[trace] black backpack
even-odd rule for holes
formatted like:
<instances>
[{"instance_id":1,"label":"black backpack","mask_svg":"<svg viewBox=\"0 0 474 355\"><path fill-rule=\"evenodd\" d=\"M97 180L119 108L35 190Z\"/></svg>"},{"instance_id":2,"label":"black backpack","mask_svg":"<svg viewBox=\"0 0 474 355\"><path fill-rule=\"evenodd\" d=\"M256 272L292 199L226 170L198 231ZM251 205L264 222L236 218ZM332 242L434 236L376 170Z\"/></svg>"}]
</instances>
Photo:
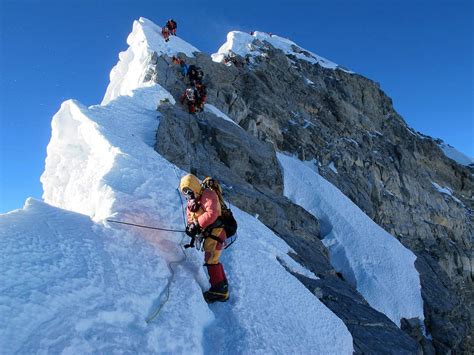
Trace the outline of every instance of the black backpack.
<instances>
[{"instance_id":1,"label":"black backpack","mask_svg":"<svg viewBox=\"0 0 474 355\"><path fill-rule=\"evenodd\" d=\"M210 189L216 193L219 199L221 207L221 215L216 223L220 225L225 230L227 238L231 238L236 234L238 226L236 221L231 210L225 203L223 199L222 192L222 188L217 180L206 176L202 183L202 189ZM226 248L230 246L235 240L230 241L232 242L227 244Z\"/></svg>"},{"instance_id":2,"label":"black backpack","mask_svg":"<svg viewBox=\"0 0 474 355\"><path fill-rule=\"evenodd\" d=\"M196 79L200 80L199 81L203 79L204 75L204 72L198 67L196 71Z\"/></svg>"},{"instance_id":3,"label":"black backpack","mask_svg":"<svg viewBox=\"0 0 474 355\"><path fill-rule=\"evenodd\" d=\"M232 237L236 234L237 230L237 223L235 219L231 210L226 206L222 208L222 212L220 218L224 226L224 229L228 238Z\"/></svg>"}]
</instances>

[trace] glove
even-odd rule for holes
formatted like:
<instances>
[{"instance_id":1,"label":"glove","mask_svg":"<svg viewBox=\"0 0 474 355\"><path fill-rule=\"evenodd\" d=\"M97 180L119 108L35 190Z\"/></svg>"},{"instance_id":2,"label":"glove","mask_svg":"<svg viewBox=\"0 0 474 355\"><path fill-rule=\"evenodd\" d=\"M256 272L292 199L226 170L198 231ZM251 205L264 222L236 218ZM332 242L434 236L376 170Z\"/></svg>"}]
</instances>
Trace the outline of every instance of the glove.
<instances>
[{"instance_id":1,"label":"glove","mask_svg":"<svg viewBox=\"0 0 474 355\"><path fill-rule=\"evenodd\" d=\"M189 237L193 238L197 237L195 236L201 232L201 228L199 226L198 222L191 222L193 223L189 223L186 228L186 233Z\"/></svg>"},{"instance_id":2,"label":"glove","mask_svg":"<svg viewBox=\"0 0 474 355\"><path fill-rule=\"evenodd\" d=\"M188 203L188 207L190 211L190 212L194 212L194 213L198 211L200 207L200 203L195 199L190 199Z\"/></svg>"}]
</instances>

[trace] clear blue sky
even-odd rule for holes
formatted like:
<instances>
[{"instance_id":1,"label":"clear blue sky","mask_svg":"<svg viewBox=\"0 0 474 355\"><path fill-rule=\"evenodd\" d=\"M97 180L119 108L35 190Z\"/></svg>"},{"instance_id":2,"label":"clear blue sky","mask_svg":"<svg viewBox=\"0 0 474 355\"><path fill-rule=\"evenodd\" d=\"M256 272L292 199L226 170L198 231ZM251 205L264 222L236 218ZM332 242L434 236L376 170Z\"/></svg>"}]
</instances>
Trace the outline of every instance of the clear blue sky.
<instances>
[{"instance_id":1,"label":"clear blue sky","mask_svg":"<svg viewBox=\"0 0 474 355\"><path fill-rule=\"evenodd\" d=\"M125 41L134 20L142 15L161 25L171 16L178 21L178 35L205 52L212 53L224 42L229 30L262 30L288 37L300 45L381 83L382 89L393 99L395 107L412 127L421 132L442 139L470 156L474 156L473 131L474 112L473 67L473 0L418 0L276 1L144 1L0 0L0 214L21 207L28 196L40 198L42 194L39 178L43 170L52 117L65 99L74 98L87 105L100 103L108 82L110 69L116 64L119 52L128 48Z\"/></svg>"}]
</instances>

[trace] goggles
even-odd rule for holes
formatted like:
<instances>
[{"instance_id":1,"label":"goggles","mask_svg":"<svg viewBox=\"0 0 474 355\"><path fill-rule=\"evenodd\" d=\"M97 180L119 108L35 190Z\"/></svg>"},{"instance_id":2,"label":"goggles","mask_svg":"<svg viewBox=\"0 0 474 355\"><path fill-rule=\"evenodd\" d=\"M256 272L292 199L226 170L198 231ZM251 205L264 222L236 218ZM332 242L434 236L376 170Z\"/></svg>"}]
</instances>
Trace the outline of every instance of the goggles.
<instances>
[{"instance_id":1,"label":"goggles","mask_svg":"<svg viewBox=\"0 0 474 355\"><path fill-rule=\"evenodd\" d=\"M186 197L187 198L192 198L194 197L194 193L190 188L185 187L182 191L183 193Z\"/></svg>"}]
</instances>

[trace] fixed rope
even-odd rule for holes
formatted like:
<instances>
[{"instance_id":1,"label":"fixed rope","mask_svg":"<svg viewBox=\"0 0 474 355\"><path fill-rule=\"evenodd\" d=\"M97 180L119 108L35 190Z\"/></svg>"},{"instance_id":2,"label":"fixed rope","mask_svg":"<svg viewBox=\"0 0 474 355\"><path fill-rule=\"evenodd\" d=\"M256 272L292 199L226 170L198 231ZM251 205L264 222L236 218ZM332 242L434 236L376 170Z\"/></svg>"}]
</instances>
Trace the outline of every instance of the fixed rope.
<instances>
[{"instance_id":1,"label":"fixed rope","mask_svg":"<svg viewBox=\"0 0 474 355\"><path fill-rule=\"evenodd\" d=\"M113 220L107 219L106 221L108 222L120 224L128 225L142 228L156 230L172 232L180 233L184 233L185 231L186 230L167 229L169 228L154 227L143 225L126 222Z\"/></svg>"},{"instance_id":2,"label":"fixed rope","mask_svg":"<svg viewBox=\"0 0 474 355\"><path fill-rule=\"evenodd\" d=\"M155 319L156 319L161 312L164 307L170 299L171 289L170 289L175 275L175 271L172 265L178 265L183 262L187 260L187 255L183 247L183 241L185 237L184 230L183 235L179 243L180 248L182 252L183 256L180 260L173 262L168 263L167 265L170 271L171 275L165 288L166 295L164 300L155 311L150 316L145 319L146 323L149 324ZM183 201L179 188L176 188L180 201L184 226L186 226L186 220ZM176 166L173 164L173 168L178 181L180 180L179 177Z\"/></svg>"}]
</instances>

